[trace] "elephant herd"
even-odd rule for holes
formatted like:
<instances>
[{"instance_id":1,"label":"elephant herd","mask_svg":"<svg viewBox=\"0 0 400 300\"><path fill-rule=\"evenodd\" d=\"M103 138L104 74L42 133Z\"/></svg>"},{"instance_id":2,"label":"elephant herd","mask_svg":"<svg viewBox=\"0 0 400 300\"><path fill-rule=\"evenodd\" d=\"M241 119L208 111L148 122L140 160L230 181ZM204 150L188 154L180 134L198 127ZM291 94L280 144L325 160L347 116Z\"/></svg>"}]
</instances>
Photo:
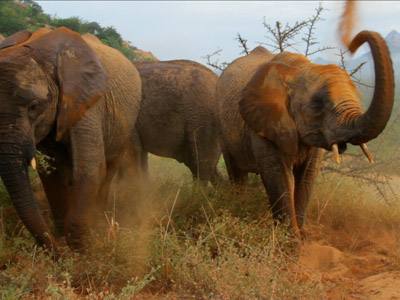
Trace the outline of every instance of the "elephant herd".
<instances>
[{"instance_id":1,"label":"elephant herd","mask_svg":"<svg viewBox=\"0 0 400 300\"><path fill-rule=\"evenodd\" d=\"M324 149L332 152L337 162L348 144L359 145L367 156L373 158L364 144L379 135L385 127L391 115L394 95L394 75L389 51L385 42L378 33L363 30L354 38L349 47L351 53L367 41L373 54L375 69L375 90L371 104L366 112L362 113L360 93L346 72L336 65L320 65L310 62L305 56L284 52L275 55L262 47L255 48L251 53L232 62L219 77L200 63L183 60L132 63L118 51L103 44L92 34L81 35L63 27L53 30L41 29L33 33L22 31L8 37L0 45L0 175L20 218L39 244L58 251L57 238L65 237L69 246L75 249L85 249L83 236L90 227L94 211L106 204L111 182L117 170L125 165L125 158L129 157L138 177L146 178L148 168L147 157L149 152L161 156L173 158L185 164L196 178L214 185L224 180L216 166L222 152L230 180L234 185L245 187L248 172L260 174L267 193L274 219L281 220L287 216L296 235L303 224L308 201L321 162ZM51 157L54 170L49 174L39 173L53 215L55 232L51 233L40 211L30 186L28 165L36 166L35 155L37 150Z\"/></svg>"}]
</instances>

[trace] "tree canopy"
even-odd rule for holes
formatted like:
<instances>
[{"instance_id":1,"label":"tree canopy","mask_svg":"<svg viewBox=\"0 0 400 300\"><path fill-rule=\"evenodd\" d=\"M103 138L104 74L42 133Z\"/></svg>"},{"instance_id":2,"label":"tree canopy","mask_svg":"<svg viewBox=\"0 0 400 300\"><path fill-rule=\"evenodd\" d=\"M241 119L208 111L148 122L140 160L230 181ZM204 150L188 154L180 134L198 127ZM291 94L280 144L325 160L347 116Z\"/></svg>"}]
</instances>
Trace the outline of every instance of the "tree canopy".
<instances>
[{"instance_id":1,"label":"tree canopy","mask_svg":"<svg viewBox=\"0 0 400 300\"><path fill-rule=\"evenodd\" d=\"M124 42L121 36L113 26L106 27L102 27L99 23L95 22L84 21L78 17L62 18L53 17L48 14L44 13L40 5L33 0L26 0L14 1L10 0L4 1L0 1L0 33L6 36L8 36L18 31L26 29L33 32L40 28L45 27L56 28L62 26L66 27L81 34L90 33L96 36L105 44L119 50L132 61L136 56L131 47Z\"/></svg>"}]
</instances>

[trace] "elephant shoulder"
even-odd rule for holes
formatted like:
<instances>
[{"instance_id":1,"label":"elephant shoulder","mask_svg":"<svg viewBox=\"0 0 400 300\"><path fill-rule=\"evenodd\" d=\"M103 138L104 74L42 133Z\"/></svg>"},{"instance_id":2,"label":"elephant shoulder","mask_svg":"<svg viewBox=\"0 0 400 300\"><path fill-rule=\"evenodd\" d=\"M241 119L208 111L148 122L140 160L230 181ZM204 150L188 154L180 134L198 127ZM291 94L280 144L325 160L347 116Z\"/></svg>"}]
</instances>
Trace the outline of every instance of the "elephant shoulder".
<instances>
[{"instance_id":1,"label":"elephant shoulder","mask_svg":"<svg viewBox=\"0 0 400 300\"><path fill-rule=\"evenodd\" d=\"M141 82L139 73L135 66L131 63L129 59L119 51L102 43L98 38L91 34L86 34L81 36L96 53L108 77L108 86L105 95L106 102L110 105L121 105L126 101L130 101L132 106L137 111L141 96Z\"/></svg>"},{"instance_id":2,"label":"elephant shoulder","mask_svg":"<svg viewBox=\"0 0 400 300\"><path fill-rule=\"evenodd\" d=\"M89 44L95 43L96 44L102 44L102 42L94 35L89 33L87 33L83 35L82 34L82 38Z\"/></svg>"},{"instance_id":3,"label":"elephant shoulder","mask_svg":"<svg viewBox=\"0 0 400 300\"><path fill-rule=\"evenodd\" d=\"M263 56L267 55L268 56L273 55L270 51L265 48L261 46L259 46L255 48L250 52L250 55L265 55Z\"/></svg>"},{"instance_id":4,"label":"elephant shoulder","mask_svg":"<svg viewBox=\"0 0 400 300\"><path fill-rule=\"evenodd\" d=\"M311 63L309 59L305 56L297 53L283 52L282 52L278 54L272 59L272 61L281 62L294 67L299 67L306 64L310 64Z\"/></svg>"},{"instance_id":5,"label":"elephant shoulder","mask_svg":"<svg viewBox=\"0 0 400 300\"><path fill-rule=\"evenodd\" d=\"M138 72L136 68L121 52L114 48L108 46L102 43L97 37L92 34L87 33L81 36L96 53L103 66L108 74L130 74L135 77L139 76Z\"/></svg>"},{"instance_id":6,"label":"elephant shoulder","mask_svg":"<svg viewBox=\"0 0 400 300\"><path fill-rule=\"evenodd\" d=\"M228 97L237 102L239 101L239 96L240 92L248 81L259 67L266 62L270 61L274 58L274 54L262 47L257 47L249 54L245 56L238 58L228 65L228 67L223 71L217 84L217 98L224 98Z\"/></svg>"}]
</instances>

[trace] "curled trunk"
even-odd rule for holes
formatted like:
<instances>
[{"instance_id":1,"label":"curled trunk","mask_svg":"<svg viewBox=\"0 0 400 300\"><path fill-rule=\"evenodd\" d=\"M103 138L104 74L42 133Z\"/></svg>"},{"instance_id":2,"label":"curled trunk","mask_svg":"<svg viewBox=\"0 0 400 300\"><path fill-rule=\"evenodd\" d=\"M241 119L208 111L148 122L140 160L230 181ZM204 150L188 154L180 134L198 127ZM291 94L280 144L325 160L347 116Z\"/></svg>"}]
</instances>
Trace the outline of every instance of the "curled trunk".
<instances>
[{"instance_id":1,"label":"curled trunk","mask_svg":"<svg viewBox=\"0 0 400 300\"><path fill-rule=\"evenodd\" d=\"M345 125L341 128L343 137L345 135L345 140L355 145L359 145L375 138L383 131L390 118L392 110L394 98L394 75L392 63L389 51L385 41L378 33L369 31L362 31L353 39L349 46L349 50L353 53L365 42L369 44L373 56L375 72L375 88L371 105L365 113L355 118L353 122Z\"/></svg>"}]
</instances>

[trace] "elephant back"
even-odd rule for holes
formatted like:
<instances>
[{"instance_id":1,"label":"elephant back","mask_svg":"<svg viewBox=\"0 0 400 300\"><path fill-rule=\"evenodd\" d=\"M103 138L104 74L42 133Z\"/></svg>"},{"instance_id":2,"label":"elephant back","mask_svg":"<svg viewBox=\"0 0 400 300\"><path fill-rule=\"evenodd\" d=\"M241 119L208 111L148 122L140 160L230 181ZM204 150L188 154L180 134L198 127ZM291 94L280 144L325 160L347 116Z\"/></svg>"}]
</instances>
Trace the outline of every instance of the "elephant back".
<instances>
[{"instance_id":1,"label":"elephant back","mask_svg":"<svg viewBox=\"0 0 400 300\"><path fill-rule=\"evenodd\" d=\"M218 78L217 74L197 62L186 60L173 60L169 61L137 62L134 63L140 74L142 82L142 102L136 127L140 135L143 147L152 153L163 156L176 158L175 152L179 152L180 147L186 143L188 139L192 139L194 131L199 128L207 132L215 133L217 126L215 110L215 90Z\"/></svg>"},{"instance_id":2,"label":"elephant back","mask_svg":"<svg viewBox=\"0 0 400 300\"><path fill-rule=\"evenodd\" d=\"M260 65L273 59L275 55L263 47L259 46L252 50L250 54L235 60L224 70L219 79L216 87L217 113L220 124L220 132L222 140L226 147L231 148L241 143L240 139L243 134L244 122L239 113L239 103L241 91Z\"/></svg>"}]
</instances>

